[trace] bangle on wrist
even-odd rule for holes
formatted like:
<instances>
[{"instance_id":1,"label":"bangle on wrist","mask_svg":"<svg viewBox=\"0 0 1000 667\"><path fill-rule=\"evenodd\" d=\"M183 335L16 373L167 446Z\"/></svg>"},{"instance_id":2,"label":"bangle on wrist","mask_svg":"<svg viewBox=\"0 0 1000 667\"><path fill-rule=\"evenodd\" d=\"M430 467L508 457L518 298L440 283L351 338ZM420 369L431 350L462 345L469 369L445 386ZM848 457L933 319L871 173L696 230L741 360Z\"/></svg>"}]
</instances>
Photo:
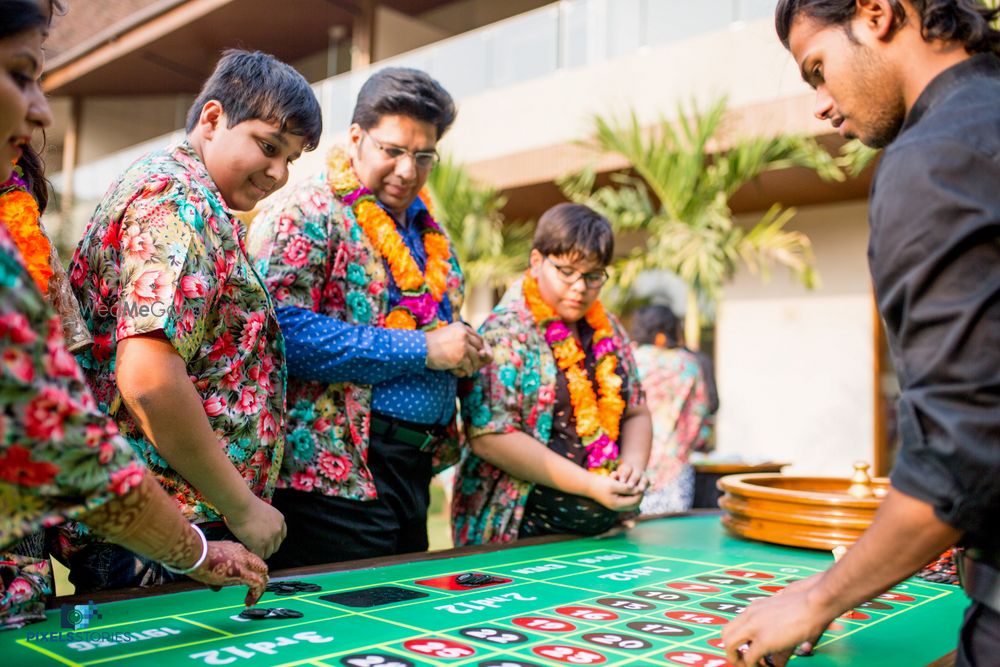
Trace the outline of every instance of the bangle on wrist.
<instances>
[{"instance_id":1,"label":"bangle on wrist","mask_svg":"<svg viewBox=\"0 0 1000 667\"><path fill-rule=\"evenodd\" d=\"M191 566L187 568L176 568L164 563L161 565L168 571L175 574L189 574L201 566L207 558L208 552L208 542L205 535L198 525L194 524L190 524L192 528L196 531L200 538L202 547L201 554L197 561Z\"/></svg>"}]
</instances>

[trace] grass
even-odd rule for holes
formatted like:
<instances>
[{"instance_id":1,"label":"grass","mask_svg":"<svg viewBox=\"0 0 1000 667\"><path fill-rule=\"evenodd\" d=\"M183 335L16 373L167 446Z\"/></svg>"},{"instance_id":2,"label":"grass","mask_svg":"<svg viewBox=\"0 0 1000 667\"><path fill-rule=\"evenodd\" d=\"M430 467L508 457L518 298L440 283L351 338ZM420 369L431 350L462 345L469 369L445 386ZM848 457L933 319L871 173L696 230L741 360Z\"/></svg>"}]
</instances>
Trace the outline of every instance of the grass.
<instances>
[{"instance_id":1,"label":"grass","mask_svg":"<svg viewBox=\"0 0 1000 667\"><path fill-rule=\"evenodd\" d=\"M428 515L427 525L429 542L431 551L451 548L453 545L450 528L450 512L445 488L451 484L450 478L435 477L432 481L430 489L431 493L431 500ZM53 560L53 574L55 581L56 595L70 595L75 591L68 578L69 570L60 563Z\"/></svg>"}]
</instances>

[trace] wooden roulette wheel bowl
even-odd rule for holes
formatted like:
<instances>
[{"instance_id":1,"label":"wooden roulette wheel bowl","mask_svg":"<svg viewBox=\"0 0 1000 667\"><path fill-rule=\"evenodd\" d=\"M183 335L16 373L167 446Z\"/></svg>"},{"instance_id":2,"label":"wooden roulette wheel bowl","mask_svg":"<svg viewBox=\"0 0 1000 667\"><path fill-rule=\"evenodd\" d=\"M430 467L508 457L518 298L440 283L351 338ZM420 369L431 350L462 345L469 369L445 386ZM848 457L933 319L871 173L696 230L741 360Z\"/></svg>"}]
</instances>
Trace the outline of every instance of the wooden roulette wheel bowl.
<instances>
[{"instance_id":1,"label":"wooden roulette wheel bowl","mask_svg":"<svg viewBox=\"0 0 1000 667\"><path fill-rule=\"evenodd\" d=\"M839 546L850 547L871 523L883 497L889 492L888 478L870 478L867 473L868 463L855 463L854 477L800 477L766 473L730 475L720 479L717 486L724 492L718 504L725 511L721 521L729 531L741 537L791 546L828 550Z\"/></svg>"}]
</instances>

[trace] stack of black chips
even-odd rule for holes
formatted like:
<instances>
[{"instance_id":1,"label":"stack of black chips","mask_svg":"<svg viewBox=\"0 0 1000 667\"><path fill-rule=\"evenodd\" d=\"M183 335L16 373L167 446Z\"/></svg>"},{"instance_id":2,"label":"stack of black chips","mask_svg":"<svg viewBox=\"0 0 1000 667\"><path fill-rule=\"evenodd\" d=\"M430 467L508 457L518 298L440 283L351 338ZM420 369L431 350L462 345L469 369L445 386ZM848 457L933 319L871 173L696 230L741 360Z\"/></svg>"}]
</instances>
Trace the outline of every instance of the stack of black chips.
<instances>
[{"instance_id":1,"label":"stack of black chips","mask_svg":"<svg viewBox=\"0 0 1000 667\"><path fill-rule=\"evenodd\" d=\"M267 584L266 591L274 593L275 595L282 596L294 595L300 593L307 593L318 592L322 590L320 585L299 581L272 581Z\"/></svg>"},{"instance_id":2,"label":"stack of black chips","mask_svg":"<svg viewBox=\"0 0 1000 667\"><path fill-rule=\"evenodd\" d=\"M238 615L243 618L253 620L260 620L270 618L301 618L304 614L297 610L282 608L273 608L251 607L244 610Z\"/></svg>"},{"instance_id":3,"label":"stack of black chips","mask_svg":"<svg viewBox=\"0 0 1000 667\"><path fill-rule=\"evenodd\" d=\"M479 586L499 581L499 578L491 575L479 573L464 573L459 575L455 579L455 583L456 583L462 586L471 587Z\"/></svg>"}]
</instances>

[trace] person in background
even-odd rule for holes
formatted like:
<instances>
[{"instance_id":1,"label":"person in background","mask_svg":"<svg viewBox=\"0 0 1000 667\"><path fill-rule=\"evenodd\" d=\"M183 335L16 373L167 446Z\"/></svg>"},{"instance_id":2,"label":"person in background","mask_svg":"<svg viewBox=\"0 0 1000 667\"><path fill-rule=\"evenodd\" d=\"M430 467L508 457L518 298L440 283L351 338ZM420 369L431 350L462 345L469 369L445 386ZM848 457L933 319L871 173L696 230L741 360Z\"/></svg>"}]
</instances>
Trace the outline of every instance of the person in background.
<instances>
[{"instance_id":1,"label":"person in background","mask_svg":"<svg viewBox=\"0 0 1000 667\"><path fill-rule=\"evenodd\" d=\"M35 160L21 161L34 132L50 123L52 116L39 84L43 61L42 44L53 12L60 6L55 1L0 0L0 346L4 357L0 369L0 482L4 487L0 537L0 629L16 628L45 618L44 597L52 593L51 578L45 557L26 553L21 541L43 529L75 518L107 538L213 587L238 583L250 586L244 602L252 605L263 593L268 577L265 563L235 542L208 542L201 530L187 522L118 433L114 423L98 410L81 372L64 343L61 322L41 291L53 267L44 268L51 256L38 220L41 208L31 194L43 177ZM18 160L21 171L14 173L11 163Z\"/></svg>"},{"instance_id":2,"label":"person in background","mask_svg":"<svg viewBox=\"0 0 1000 667\"><path fill-rule=\"evenodd\" d=\"M633 317L632 336L636 345L635 358L647 403L652 416L653 432L652 449L646 473L649 484L639 510L644 515L684 511L692 507L694 495L694 468L688 461L690 453L704 450L710 435L710 408L707 387L698 359L689 351L680 346L681 322L669 307L662 305L649 305L637 311Z\"/></svg>"},{"instance_id":3,"label":"person in background","mask_svg":"<svg viewBox=\"0 0 1000 667\"><path fill-rule=\"evenodd\" d=\"M479 330L493 352L493 360L474 377L470 392L461 401L470 444L455 480L452 506L453 534L456 546L511 541L519 538L551 534L594 535L613 528L639 506L645 486L644 473L649 456L652 427L628 336L616 318L605 311L599 297L614 250L613 232L607 219L579 204L560 204L543 213L535 231L528 272L510 288Z\"/></svg>"}]
</instances>

